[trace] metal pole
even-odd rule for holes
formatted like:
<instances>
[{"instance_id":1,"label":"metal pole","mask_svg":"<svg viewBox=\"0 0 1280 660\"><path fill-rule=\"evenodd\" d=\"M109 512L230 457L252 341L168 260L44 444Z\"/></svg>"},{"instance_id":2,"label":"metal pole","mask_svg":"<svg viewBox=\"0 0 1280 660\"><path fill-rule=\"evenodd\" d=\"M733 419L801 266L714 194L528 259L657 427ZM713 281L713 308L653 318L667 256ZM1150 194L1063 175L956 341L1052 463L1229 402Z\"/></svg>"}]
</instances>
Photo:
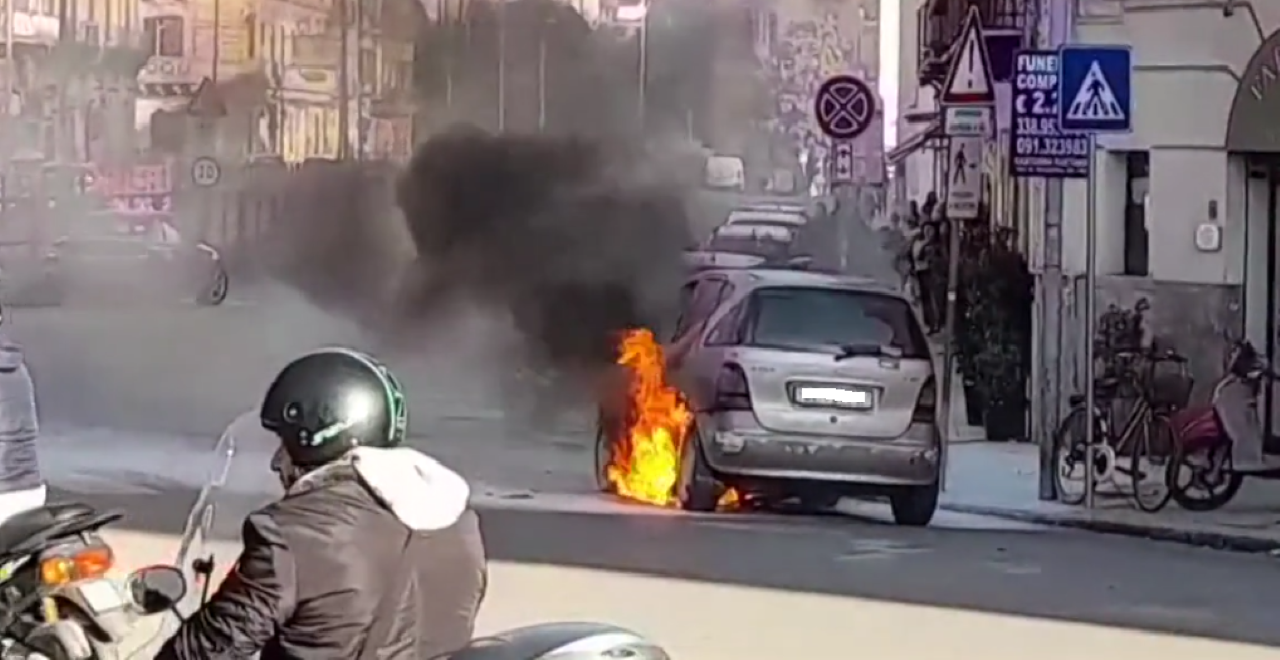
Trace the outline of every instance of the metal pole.
<instances>
[{"instance_id":1,"label":"metal pole","mask_svg":"<svg viewBox=\"0 0 1280 660\"><path fill-rule=\"evenodd\" d=\"M838 244L840 273L848 273L849 259L847 218L856 217L860 214L855 206L857 202L857 194L851 182L846 182L833 186L833 193L838 195L842 206L848 204L851 208L837 215L836 238ZM837 166L836 155L840 148L839 142L833 140L828 151L827 178L829 182L834 180Z\"/></svg>"},{"instance_id":2,"label":"metal pole","mask_svg":"<svg viewBox=\"0 0 1280 660\"><path fill-rule=\"evenodd\" d=\"M538 67L537 71L538 87L538 129L541 133L546 130L547 116L547 96L546 89L547 45L545 35L545 23L540 27L538 47Z\"/></svg>"},{"instance_id":3,"label":"metal pole","mask_svg":"<svg viewBox=\"0 0 1280 660\"><path fill-rule=\"evenodd\" d=\"M354 70L355 86L356 127L355 134L354 159L358 161L363 160L365 147L365 131L363 79L363 38L365 29L363 3L358 0L354 3L355 11L355 28L354 33L356 56L356 65Z\"/></svg>"},{"instance_id":4,"label":"metal pole","mask_svg":"<svg viewBox=\"0 0 1280 660\"><path fill-rule=\"evenodd\" d=\"M506 8L506 0L499 0L498 15L498 76L498 132L504 132L506 127L506 116L507 112L506 101L506 49L507 51L505 18Z\"/></svg>"},{"instance_id":5,"label":"metal pole","mask_svg":"<svg viewBox=\"0 0 1280 660\"><path fill-rule=\"evenodd\" d=\"M638 38L638 67L637 110L637 120L640 130L644 130L646 119L647 101L648 47L649 9L646 5L646 10L641 20Z\"/></svg>"},{"instance_id":6,"label":"metal pole","mask_svg":"<svg viewBox=\"0 0 1280 660\"><path fill-rule=\"evenodd\" d=\"M68 81L63 81L57 85L54 134L54 162L63 163L67 147L67 132L66 119L68 102L67 97ZM72 22L72 6L70 0L59 0L58 10L59 14L59 46L65 50L75 39L75 26ZM69 73L65 68L60 74Z\"/></svg>"},{"instance_id":7,"label":"metal pole","mask_svg":"<svg viewBox=\"0 0 1280 660\"><path fill-rule=\"evenodd\" d=\"M349 157L350 95L350 51L348 39L349 11L351 7L350 0L340 0L339 5L340 13L339 42L339 55L338 124L339 139L337 156L339 160L345 160Z\"/></svg>"},{"instance_id":8,"label":"metal pole","mask_svg":"<svg viewBox=\"0 0 1280 660\"><path fill-rule=\"evenodd\" d=\"M14 35L13 31L14 13L14 0L5 0L5 25L6 67L6 82L5 115L10 121L6 128L11 131L15 130L12 111L13 107L13 97L15 89L15 80L17 72L14 53ZM11 138L8 142L12 142Z\"/></svg>"},{"instance_id":9,"label":"metal pole","mask_svg":"<svg viewBox=\"0 0 1280 660\"><path fill-rule=\"evenodd\" d=\"M944 430L940 456L940 487L945 491L947 480L947 471L950 443L955 440L955 429L952 423L952 392L954 384L955 361L955 340L961 242L961 228L962 222L958 219L949 218L943 221L948 223L949 232L946 299L943 335L945 339L939 408ZM941 199L947 199L945 187ZM946 179L949 188L951 178L949 174ZM938 203L945 205L945 200Z\"/></svg>"},{"instance_id":10,"label":"metal pole","mask_svg":"<svg viewBox=\"0 0 1280 660\"><path fill-rule=\"evenodd\" d=\"M438 17L439 25L446 31L446 46L443 58L445 69L445 95L446 107L452 108L454 92L454 55L453 50L456 46L455 27L448 17L448 6L446 0L438 0Z\"/></svg>"},{"instance_id":11,"label":"metal pole","mask_svg":"<svg viewBox=\"0 0 1280 660\"><path fill-rule=\"evenodd\" d=\"M1090 161L1087 182L1086 235L1086 249L1084 310L1085 322L1085 368L1084 372L1086 417L1085 438L1085 507L1092 510L1095 505L1096 486L1094 470L1095 452L1095 433L1094 412L1096 408L1095 375L1095 351L1094 340L1096 328L1096 254L1097 250L1096 223L1097 182L1096 167L1096 137L1090 133L1088 150Z\"/></svg>"},{"instance_id":12,"label":"metal pole","mask_svg":"<svg viewBox=\"0 0 1280 660\"><path fill-rule=\"evenodd\" d=\"M14 0L5 0L5 28L6 65L5 106L5 127L3 180L5 184L5 192L4 197L8 197L15 183L14 171L12 165L13 148L15 141L13 137L19 129L17 127L13 101L16 84L17 67L15 62L13 25L14 19ZM7 205L8 199L0 199L0 209Z\"/></svg>"},{"instance_id":13,"label":"metal pole","mask_svg":"<svg viewBox=\"0 0 1280 660\"><path fill-rule=\"evenodd\" d=\"M214 21L213 30L212 58L211 71L211 81L216 83L219 78L220 58L221 46L220 42L221 24L221 0L214 0L213 5L213 17Z\"/></svg>"}]
</instances>

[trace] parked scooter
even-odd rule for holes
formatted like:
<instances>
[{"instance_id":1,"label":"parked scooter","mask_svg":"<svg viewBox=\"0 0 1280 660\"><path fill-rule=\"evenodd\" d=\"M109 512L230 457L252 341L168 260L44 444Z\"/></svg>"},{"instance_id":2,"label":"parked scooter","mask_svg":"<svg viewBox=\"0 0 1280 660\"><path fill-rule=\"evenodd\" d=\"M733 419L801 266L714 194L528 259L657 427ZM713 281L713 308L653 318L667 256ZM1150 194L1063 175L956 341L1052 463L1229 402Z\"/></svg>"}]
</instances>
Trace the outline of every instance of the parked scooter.
<instances>
[{"instance_id":1,"label":"parked scooter","mask_svg":"<svg viewBox=\"0 0 1280 660\"><path fill-rule=\"evenodd\" d=\"M1265 382L1280 379L1278 375L1248 340L1229 339L1230 345L1224 377L1215 385L1210 405L1184 411L1173 419L1178 439L1174 457L1167 465L1166 480L1173 500L1183 508L1192 511L1211 511L1222 507L1234 498L1246 477L1280 480L1280 458L1264 455L1264 447L1267 436L1258 412L1259 395Z\"/></svg>"},{"instance_id":2,"label":"parked scooter","mask_svg":"<svg viewBox=\"0 0 1280 660\"><path fill-rule=\"evenodd\" d=\"M139 609L148 614L159 614L165 616L155 636L129 657L138 660L154 657L165 640L174 634L185 618L191 616L208 598L216 563L214 556L204 548L218 514L220 495L225 492L227 484L255 471L265 470L266 465L251 465L259 456L252 456L253 449L269 446L256 409L239 416L223 433L215 447L207 483L200 491L189 513L174 565L144 568L131 576L128 591ZM477 639L458 651L428 660L603 660L621 658L632 660L671 660L664 649L641 635L615 625L587 622L562 622L530 626ZM245 447L250 457L237 463L235 459Z\"/></svg>"}]
</instances>

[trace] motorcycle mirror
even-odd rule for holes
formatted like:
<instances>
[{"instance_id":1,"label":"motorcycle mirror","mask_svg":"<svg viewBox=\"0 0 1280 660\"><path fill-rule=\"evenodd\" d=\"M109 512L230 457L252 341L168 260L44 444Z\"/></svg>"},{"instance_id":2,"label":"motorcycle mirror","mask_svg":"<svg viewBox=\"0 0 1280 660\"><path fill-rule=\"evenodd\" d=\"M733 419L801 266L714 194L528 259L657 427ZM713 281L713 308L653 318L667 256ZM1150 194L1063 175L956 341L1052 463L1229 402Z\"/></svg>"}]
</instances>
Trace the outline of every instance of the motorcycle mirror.
<instances>
[{"instance_id":1,"label":"motorcycle mirror","mask_svg":"<svg viewBox=\"0 0 1280 660\"><path fill-rule=\"evenodd\" d=\"M127 577L127 585L133 602L146 614L155 614L169 610L182 600L189 587L182 571L176 567L163 565L143 568L133 572Z\"/></svg>"}]
</instances>

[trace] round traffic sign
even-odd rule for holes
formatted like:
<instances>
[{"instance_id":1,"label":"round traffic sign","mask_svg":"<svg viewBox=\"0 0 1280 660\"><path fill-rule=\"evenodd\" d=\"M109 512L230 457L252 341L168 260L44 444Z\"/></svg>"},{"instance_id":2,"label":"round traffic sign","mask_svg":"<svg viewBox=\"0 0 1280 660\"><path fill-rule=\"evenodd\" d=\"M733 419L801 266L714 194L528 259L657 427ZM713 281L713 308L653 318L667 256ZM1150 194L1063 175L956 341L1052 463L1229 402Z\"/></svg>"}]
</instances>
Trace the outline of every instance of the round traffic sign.
<instances>
[{"instance_id":1,"label":"round traffic sign","mask_svg":"<svg viewBox=\"0 0 1280 660\"><path fill-rule=\"evenodd\" d=\"M219 182L221 174L220 167L216 160L210 157L199 157L193 161L192 165L191 174L192 182L196 185L202 187L210 187L215 185Z\"/></svg>"},{"instance_id":2,"label":"round traffic sign","mask_svg":"<svg viewBox=\"0 0 1280 660\"><path fill-rule=\"evenodd\" d=\"M876 108L875 94L867 84L857 77L850 75L836 75L824 81L817 91L814 102L815 118L820 129L831 139L850 140L862 135L870 126L874 117Z\"/></svg>"}]
</instances>

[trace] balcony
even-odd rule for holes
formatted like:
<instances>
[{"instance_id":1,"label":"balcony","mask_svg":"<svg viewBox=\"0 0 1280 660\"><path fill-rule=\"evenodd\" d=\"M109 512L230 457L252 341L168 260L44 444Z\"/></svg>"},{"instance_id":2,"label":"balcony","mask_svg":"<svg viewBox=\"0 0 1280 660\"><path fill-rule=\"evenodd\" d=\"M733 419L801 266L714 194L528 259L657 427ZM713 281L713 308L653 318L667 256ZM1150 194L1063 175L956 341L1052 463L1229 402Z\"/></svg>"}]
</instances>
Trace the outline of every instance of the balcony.
<instances>
[{"instance_id":1,"label":"balcony","mask_svg":"<svg viewBox=\"0 0 1280 660\"><path fill-rule=\"evenodd\" d=\"M921 85L940 85L944 82L953 49L962 32L969 8L977 7L984 29L1014 29L1026 32L1028 23L1027 5L1031 0L928 0L917 13L918 24L919 62L919 81Z\"/></svg>"}]
</instances>

